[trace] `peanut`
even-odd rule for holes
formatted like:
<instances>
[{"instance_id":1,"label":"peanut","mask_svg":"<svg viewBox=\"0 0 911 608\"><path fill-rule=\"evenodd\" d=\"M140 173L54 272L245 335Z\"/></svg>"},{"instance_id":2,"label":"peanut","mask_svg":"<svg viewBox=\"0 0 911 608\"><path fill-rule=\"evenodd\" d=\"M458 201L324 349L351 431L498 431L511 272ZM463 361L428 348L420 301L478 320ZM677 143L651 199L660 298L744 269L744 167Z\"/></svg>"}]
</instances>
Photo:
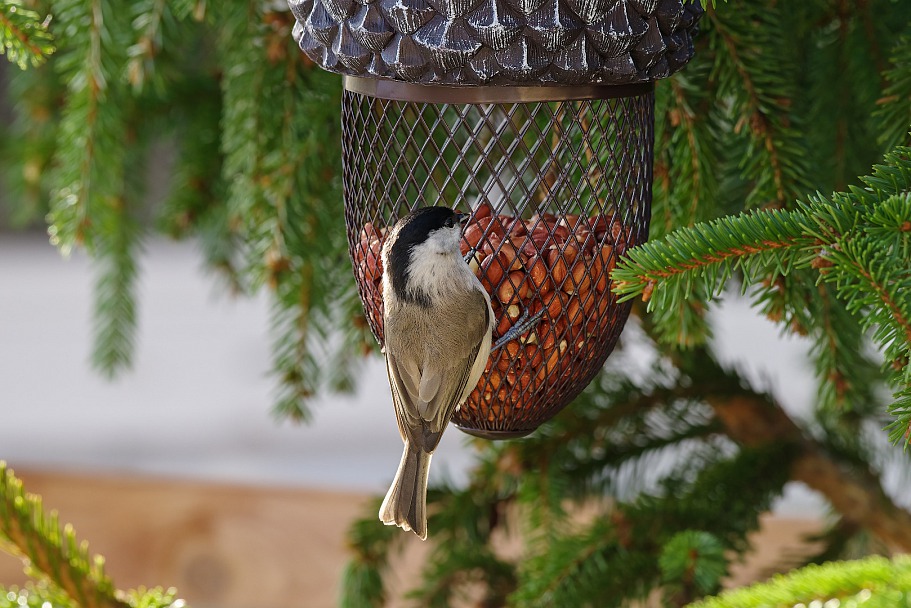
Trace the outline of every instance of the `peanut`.
<instances>
[{"instance_id":1,"label":"peanut","mask_svg":"<svg viewBox=\"0 0 911 608\"><path fill-rule=\"evenodd\" d=\"M578 293L587 292L591 286L591 277L583 257L579 256L575 260L570 270L570 278L563 282L562 289L568 293Z\"/></svg>"},{"instance_id":2,"label":"peanut","mask_svg":"<svg viewBox=\"0 0 911 608\"><path fill-rule=\"evenodd\" d=\"M529 258L525 265L531 284L538 293L543 295L549 292L553 286L549 276L548 277L546 262L539 256L534 256Z\"/></svg>"},{"instance_id":3,"label":"peanut","mask_svg":"<svg viewBox=\"0 0 911 608\"><path fill-rule=\"evenodd\" d=\"M577 326L581 324L584 316L581 313L580 301L578 296L574 296L569 299L569 302L566 308L566 315L567 323L571 326Z\"/></svg>"},{"instance_id":4,"label":"peanut","mask_svg":"<svg viewBox=\"0 0 911 608\"><path fill-rule=\"evenodd\" d=\"M473 210L471 215L470 222L476 222L481 219L493 216L493 209L489 203L485 202L481 202Z\"/></svg>"},{"instance_id":5,"label":"peanut","mask_svg":"<svg viewBox=\"0 0 911 608\"><path fill-rule=\"evenodd\" d=\"M381 254L381 245L378 239L372 239L369 243L368 249L365 252L365 277L371 281L378 282L382 279L383 270Z\"/></svg>"},{"instance_id":6,"label":"peanut","mask_svg":"<svg viewBox=\"0 0 911 608\"><path fill-rule=\"evenodd\" d=\"M488 292L493 293L496 286L499 285L503 277L505 270L497 256L487 256L482 261L480 265L481 275L481 280L482 284Z\"/></svg>"},{"instance_id":7,"label":"peanut","mask_svg":"<svg viewBox=\"0 0 911 608\"><path fill-rule=\"evenodd\" d=\"M483 230L479 224L475 223L476 224L470 224L465 230L463 234L463 242L468 244L467 245L471 248L477 249L480 242L483 236Z\"/></svg>"}]
</instances>

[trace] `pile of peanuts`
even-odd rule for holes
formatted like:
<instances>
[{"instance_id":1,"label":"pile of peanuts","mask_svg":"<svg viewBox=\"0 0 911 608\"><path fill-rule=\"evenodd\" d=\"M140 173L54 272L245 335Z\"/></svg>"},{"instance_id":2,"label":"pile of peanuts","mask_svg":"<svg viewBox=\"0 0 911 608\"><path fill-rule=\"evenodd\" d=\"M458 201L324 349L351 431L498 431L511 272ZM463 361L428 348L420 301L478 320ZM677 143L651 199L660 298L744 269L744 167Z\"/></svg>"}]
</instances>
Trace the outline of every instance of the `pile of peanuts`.
<instances>
[{"instance_id":1,"label":"pile of peanuts","mask_svg":"<svg viewBox=\"0 0 911 608\"><path fill-rule=\"evenodd\" d=\"M512 417L531 414L530 409L546 406L543 402L559 400L568 386L581 379L578 393L597 370L592 368L600 363L608 333L616 321L611 313L617 304L609 276L619 256L634 244L630 227L606 214L592 216L537 214L528 219L494 213L490 206L482 203L472 212L464 232L460 248L490 296L497 323L493 338L495 342L517 324L541 314L538 321L490 355L485 373L455 419L483 420L491 423ZM370 324L381 342L383 324L381 247L387 229L377 230L370 222L362 228L358 245L354 248L355 274L362 291Z\"/></svg>"}]
</instances>

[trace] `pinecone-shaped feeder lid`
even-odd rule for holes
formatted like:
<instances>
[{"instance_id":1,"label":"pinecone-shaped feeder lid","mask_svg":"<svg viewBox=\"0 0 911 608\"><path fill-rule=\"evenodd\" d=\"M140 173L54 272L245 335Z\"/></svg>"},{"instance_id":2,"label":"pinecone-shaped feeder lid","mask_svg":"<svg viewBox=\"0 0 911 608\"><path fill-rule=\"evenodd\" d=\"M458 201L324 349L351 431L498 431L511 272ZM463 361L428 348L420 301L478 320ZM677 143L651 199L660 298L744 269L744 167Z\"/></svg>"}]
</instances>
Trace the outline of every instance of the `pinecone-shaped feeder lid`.
<instances>
[{"instance_id":1,"label":"pinecone-shaped feeder lid","mask_svg":"<svg viewBox=\"0 0 911 608\"><path fill-rule=\"evenodd\" d=\"M672 75L693 56L692 36L703 10L698 2L675 0L289 0L291 8L297 20L293 33L302 50L324 69L346 75L389 79L412 83L448 85L506 85L601 84L612 85L649 82Z\"/></svg>"}]
</instances>

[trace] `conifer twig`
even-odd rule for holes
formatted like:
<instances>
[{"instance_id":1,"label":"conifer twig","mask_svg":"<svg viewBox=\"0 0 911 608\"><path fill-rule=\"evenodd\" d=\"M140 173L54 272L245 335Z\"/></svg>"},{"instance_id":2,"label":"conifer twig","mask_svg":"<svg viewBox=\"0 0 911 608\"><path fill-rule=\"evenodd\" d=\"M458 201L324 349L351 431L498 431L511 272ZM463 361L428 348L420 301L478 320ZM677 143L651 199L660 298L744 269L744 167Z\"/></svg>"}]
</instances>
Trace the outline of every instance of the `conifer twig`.
<instances>
[{"instance_id":1,"label":"conifer twig","mask_svg":"<svg viewBox=\"0 0 911 608\"><path fill-rule=\"evenodd\" d=\"M7 54L10 61L16 63L21 69L25 69L30 62L35 68L44 62L48 56L54 52L53 38L47 29L47 22L41 20L39 14L22 6L17 2L3 2L0 6L0 54Z\"/></svg>"},{"instance_id":2,"label":"conifer twig","mask_svg":"<svg viewBox=\"0 0 911 608\"><path fill-rule=\"evenodd\" d=\"M897 557L892 561L880 556L874 556L851 562L834 562L821 565L812 565L789 574L777 576L770 581L726 592L714 597L692 604L690 608L738 608L743 606L774 605L830 605L826 600L835 599L835 605L844 606L868 605L873 606L894 606L907 605L908 592L911 587L911 560L906 556Z\"/></svg>"},{"instance_id":3,"label":"conifer twig","mask_svg":"<svg viewBox=\"0 0 911 608\"><path fill-rule=\"evenodd\" d=\"M710 21L727 53L725 57L729 59L741 80L746 97L746 106L745 111L735 129L739 130L745 121L752 134L763 143L763 148L767 153L774 185L775 198L774 205L782 208L787 201L783 163L781 157L780 142L776 140L776 135L772 119L765 109L766 105L754 80L754 74L741 56L740 46L733 33L727 28L727 24L718 19L714 9L706 10L706 19Z\"/></svg>"},{"instance_id":4,"label":"conifer twig","mask_svg":"<svg viewBox=\"0 0 911 608\"><path fill-rule=\"evenodd\" d=\"M104 569L104 559L97 555L90 556L87 542L78 543L72 526L68 525L61 530L55 513L45 514L39 497L25 493L22 484L6 466L4 462L0 460L0 540L6 541L1 547L6 548L7 544L33 569L62 590L82 608L126 608L130 605L120 598Z\"/></svg>"}]
</instances>

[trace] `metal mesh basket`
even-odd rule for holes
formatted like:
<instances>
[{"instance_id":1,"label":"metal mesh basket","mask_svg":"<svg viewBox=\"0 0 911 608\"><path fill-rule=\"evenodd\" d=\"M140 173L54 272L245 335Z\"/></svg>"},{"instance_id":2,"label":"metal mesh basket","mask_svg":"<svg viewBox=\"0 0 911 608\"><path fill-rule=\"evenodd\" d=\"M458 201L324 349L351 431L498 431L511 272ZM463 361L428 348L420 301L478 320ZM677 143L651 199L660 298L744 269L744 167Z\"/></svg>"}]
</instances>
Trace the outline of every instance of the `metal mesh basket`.
<instances>
[{"instance_id":1,"label":"metal mesh basket","mask_svg":"<svg viewBox=\"0 0 911 608\"><path fill-rule=\"evenodd\" d=\"M629 304L618 304L608 276L621 253L647 238L651 199L654 86L587 88L584 99L506 103L435 103L386 99L354 91L349 76L343 98L343 164L347 231L358 287L372 332L383 343L382 267L379 255L386 229L411 209L428 205L447 205L473 214L463 236L462 250L491 296L497 325L493 340L502 346L491 353L485 375L452 420L462 431L488 438L525 436L566 406L595 376L616 343L629 312ZM579 92L564 86L558 94L565 98ZM540 87L534 95L547 95Z\"/></svg>"}]
</instances>

